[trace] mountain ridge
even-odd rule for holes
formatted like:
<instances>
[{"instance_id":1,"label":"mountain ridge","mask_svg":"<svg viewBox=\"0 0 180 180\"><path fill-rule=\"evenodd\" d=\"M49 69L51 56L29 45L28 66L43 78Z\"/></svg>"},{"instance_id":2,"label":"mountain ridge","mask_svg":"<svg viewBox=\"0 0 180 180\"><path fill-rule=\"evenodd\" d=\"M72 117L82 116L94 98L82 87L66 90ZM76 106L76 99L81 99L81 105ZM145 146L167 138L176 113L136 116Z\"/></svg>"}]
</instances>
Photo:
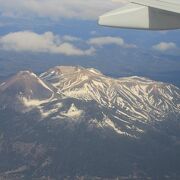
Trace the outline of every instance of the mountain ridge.
<instances>
[{"instance_id":1,"label":"mountain ridge","mask_svg":"<svg viewBox=\"0 0 180 180\"><path fill-rule=\"evenodd\" d=\"M114 78L106 76L97 70L80 67L64 67L58 66L49 70L38 76L29 71L23 71L12 77L0 85L0 178L9 180L20 179L40 179L44 180L67 179L107 179L156 179L162 180L167 179L178 179L180 176L179 172L180 158L180 135L179 131L180 123L180 89L170 84L153 81L149 79L141 77Z\"/></svg>"},{"instance_id":2,"label":"mountain ridge","mask_svg":"<svg viewBox=\"0 0 180 180\"><path fill-rule=\"evenodd\" d=\"M83 110L84 107L81 107L75 103L69 104L69 109L63 110L64 105L63 105L62 101L72 99L82 101L82 103L96 103L102 110L101 120L92 119L88 119L86 123L93 124L98 127L108 127L112 129L117 133L127 135L132 137L136 137L137 133L142 134L145 130L145 124L152 125L162 121L168 118L169 114L180 114L180 89L170 84L153 81L149 79L135 76L115 79L116 78L107 77L97 70L88 68L68 66L58 66L48 70L48 71L39 75L39 77L33 73L28 71L20 72L16 75L6 82L0 85L0 101L4 109L6 103L8 107L14 108L15 105L17 111L22 109L26 112L35 108L39 110L42 118L62 119L64 117L72 119L84 118L87 110ZM7 89L10 89L10 93L13 96L15 104L10 100L6 101L6 97L10 98ZM14 83L18 87L14 87ZM77 106L77 108L71 109Z\"/></svg>"}]
</instances>

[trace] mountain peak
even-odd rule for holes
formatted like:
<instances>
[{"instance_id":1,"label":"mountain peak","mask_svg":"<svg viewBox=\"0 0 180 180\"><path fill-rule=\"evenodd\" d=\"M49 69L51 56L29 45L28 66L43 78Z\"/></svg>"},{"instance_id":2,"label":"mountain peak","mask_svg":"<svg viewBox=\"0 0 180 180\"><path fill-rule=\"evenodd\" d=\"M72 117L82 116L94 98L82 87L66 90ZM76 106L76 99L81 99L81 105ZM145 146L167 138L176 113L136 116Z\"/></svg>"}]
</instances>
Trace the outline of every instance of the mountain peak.
<instances>
[{"instance_id":1,"label":"mountain peak","mask_svg":"<svg viewBox=\"0 0 180 180\"><path fill-rule=\"evenodd\" d=\"M23 104L26 105L32 105L34 104L30 102L32 101L36 101L36 105L38 101L39 103L51 98L53 96L54 92L53 92L48 84L42 80L35 74L29 71L21 71L9 79L0 86L0 95L1 93L0 99L0 103L3 104L7 104L7 106L13 106L13 103Z\"/></svg>"},{"instance_id":2,"label":"mountain peak","mask_svg":"<svg viewBox=\"0 0 180 180\"><path fill-rule=\"evenodd\" d=\"M70 80L72 84L80 83L91 80L98 77L103 76L103 74L97 70L92 68L86 68L79 66L57 66L55 67L50 69L46 72L41 74L40 77L41 78L46 81L50 83L51 84L55 85L56 89L58 85L63 84L63 83L65 79L68 80L68 79ZM58 90L60 87L59 85Z\"/></svg>"},{"instance_id":3,"label":"mountain peak","mask_svg":"<svg viewBox=\"0 0 180 180\"><path fill-rule=\"evenodd\" d=\"M50 69L46 72L49 73L59 75L68 74L77 72L82 70L85 68L78 66L77 67L71 66L57 66L55 67Z\"/></svg>"},{"instance_id":4,"label":"mountain peak","mask_svg":"<svg viewBox=\"0 0 180 180\"><path fill-rule=\"evenodd\" d=\"M21 71L16 74L16 77L21 77L24 78L22 77L26 78L24 77L29 78L38 78L38 76L34 73L31 71L27 71L29 70L25 71Z\"/></svg>"},{"instance_id":5,"label":"mountain peak","mask_svg":"<svg viewBox=\"0 0 180 180\"><path fill-rule=\"evenodd\" d=\"M32 86L36 84L40 84L44 86L45 88L49 89L45 84L37 75L30 71L21 71L6 81L6 83L3 83L2 87L1 85L1 90L6 89L7 87L7 89L15 85L17 85L23 87Z\"/></svg>"},{"instance_id":6,"label":"mountain peak","mask_svg":"<svg viewBox=\"0 0 180 180\"><path fill-rule=\"evenodd\" d=\"M99 75L103 75L99 70L92 68L87 68L87 70L95 74Z\"/></svg>"},{"instance_id":7,"label":"mountain peak","mask_svg":"<svg viewBox=\"0 0 180 180\"><path fill-rule=\"evenodd\" d=\"M99 71L95 69L91 68L85 68L81 66L57 66L55 67L50 69L46 72L40 75L40 77L44 77L48 75L49 76L54 76L54 75L58 76L58 75L60 76L61 75L80 74L88 75L90 76L94 74L95 75L96 73L96 75L100 74L98 75L102 74L101 75L103 74Z\"/></svg>"}]
</instances>

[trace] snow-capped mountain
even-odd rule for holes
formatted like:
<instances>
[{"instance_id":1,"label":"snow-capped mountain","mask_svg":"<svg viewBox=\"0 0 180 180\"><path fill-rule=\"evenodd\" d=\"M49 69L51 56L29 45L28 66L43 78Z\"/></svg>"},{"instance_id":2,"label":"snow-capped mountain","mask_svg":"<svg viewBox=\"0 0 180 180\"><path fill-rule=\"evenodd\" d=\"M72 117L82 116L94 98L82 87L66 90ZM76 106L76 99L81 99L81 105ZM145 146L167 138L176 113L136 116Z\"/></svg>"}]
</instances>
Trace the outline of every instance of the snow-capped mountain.
<instances>
[{"instance_id":1,"label":"snow-capped mountain","mask_svg":"<svg viewBox=\"0 0 180 180\"><path fill-rule=\"evenodd\" d=\"M172 85L160 82L153 81L149 79L141 77L131 77L115 79L104 75L96 69L79 67L63 66L55 67L40 75L39 77L33 73L28 71L20 72L16 75L2 84L0 86L0 101L3 108L16 104L16 108L28 110L28 108L35 107L39 109L43 118L53 118L53 119L65 117L75 118L76 119L83 115L89 119L86 122L96 124L97 127L109 127L118 133L133 136L133 133L126 133L135 130L142 133L144 130L142 124L152 124L165 119L169 117L169 114L180 114L180 89ZM87 110L86 110L78 104L73 103L68 106L66 110L62 110L65 105L60 101L71 98L76 99L85 103L96 103L101 110L98 109L102 115L101 119L96 118L94 119L87 115Z\"/></svg>"},{"instance_id":2,"label":"snow-capped mountain","mask_svg":"<svg viewBox=\"0 0 180 180\"><path fill-rule=\"evenodd\" d=\"M2 107L4 108L9 107L13 107L20 110L24 109L23 106L27 107L36 106L41 104L44 102L48 102L53 98L54 94L53 90L51 89L49 85L41 80L38 76L31 72L27 71L23 71L21 72L9 79L5 82L0 85L0 102Z\"/></svg>"},{"instance_id":3,"label":"snow-capped mountain","mask_svg":"<svg viewBox=\"0 0 180 180\"><path fill-rule=\"evenodd\" d=\"M172 85L153 81L145 78L137 77L122 78L116 79L108 77L104 75L98 71L94 69L87 69L80 67L55 67L44 73L40 75L43 80L51 84L58 89L59 92L64 94L69 97L85 100L94 100L101 105L116 110L116 112L119 116L133 120L140 119L145 122L152 119L156 118L160 118L165 116L170 112L179 112L180 108L180 89Z\"/></svg>"},{"instance_id":4,"label":"snow-capped mountain","mask_svg":"<svg viewBox=\"0 0 180 180\"><path fill-rule=\"evenodd\" d=\"M139 77L134 77L115 79L105 76L96 70L92 69L87 69L80 67L56 67L48 71L40 76L42 79L56 87L59 91L61 93L65 94L66 96L86 100L94 100L104 106L113 107L113 106L121 108L123 112L127 111L137 116L144 118L144 117L148 118L149 114L153 111L156 116L161 113L165 113L170 110L178 111L180 103L180 89L172 85L159 82L152 81L148 79ZM139 114L139 110L145 111L143 115Z\"/></svg>"},{"instance_id":5,"label":"snow-capped mountain","mask_svg":"<svg viewBox=\"0 0 180 180\"><path fill-rule=\"evenodd\" d=\"M178 158L180 137L179 129L180 125L180 89L173 85L155 81L141 77L113 78L104 75L96 69L79 67L61 66L52 68L38 76L31 72L27 71L20 72L0 85L0 178L13 179L34 179L57 179L61 176L72 179L77 176L86 175L99 178L100 177L109 179L116 177L128 179L129 174L137 173L140 180L141 179L161 177L160 180L169 177L180 177L179 171L180 159ZM167 166L171 161L178 165Z\"/></svg>"}]
</instances>

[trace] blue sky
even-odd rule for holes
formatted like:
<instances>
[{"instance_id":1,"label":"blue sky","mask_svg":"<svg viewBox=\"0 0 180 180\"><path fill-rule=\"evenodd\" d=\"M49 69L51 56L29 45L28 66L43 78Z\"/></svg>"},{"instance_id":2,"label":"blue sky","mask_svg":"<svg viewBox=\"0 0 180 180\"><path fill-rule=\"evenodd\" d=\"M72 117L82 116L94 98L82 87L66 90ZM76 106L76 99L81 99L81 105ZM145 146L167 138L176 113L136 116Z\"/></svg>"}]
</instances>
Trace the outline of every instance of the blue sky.
<instances>
[{"instance_id":1,"label":"blue sky","mask_svg":"<svg viewBox=\"0 0 180 180\"><path fill-rule=\"evenodd\" d=\"M160 32L146 31L124 30L110 28L98 27L97 22L98 16L108 11L122 6L122 3L114 3L109 0L94 0L90 1L78 0L74 1L70 0L13 0L13 2L10 0L0 0L0 15L1 13L0 22L0 35L3 36L13 32L31 31L38 34L42 34L46 32L51 32L55 35L62 36L66 35L70 36L74 36L80 38L85 41L89 38L106 36L110 36L114 37L121 38L131 44L135 44L137 48L154 49L154 50L166 53L168 52L178 52L179 48L179 39L180 35L179 31L167 31ZM2 47L2 41L1 44Z\"/></svg>"},{"instance_id":2,"label":"blue sky","mask_svg":"<svg viewBox=\"0 0 180 180\"><path fill-rule=\"evenodd\" d=\"M109 64L122 63L122 68L126 63L124 59L129 59L129 63L133 59L134 66L137 64L138 60L133 58L137 56L140 59L147 58L152 59L152 63L157 65L157 67L153 67L158 69L160 64L168 60L168 64L170 71L177 72L180 65L180 61L178 61L180 54L180 30L168 31L142 31L110 28L104 27L100 27L97 23L98 16L108 11L123 6L119 3L114 3L110 0L90 0L92 1L78 0L75 1L69 0L0 0L0 63L2 71L0 69L0 75L4 73L10 61L12 66L11 71L13 73L13 68L17 70L23 68L28 68L27 64L31 64L30 60L38 66L40 62L35 63L35 59L42 59L46 56L45 60L48 65L46 68L63 62L56 59L66 60L67 64L85 65L89 66L94 65L91 61L96 61ZM24 53L28 56L29 61L23 62ZM16 61L11 62L12 57L10 57L11 53L15 60ZM162 65L162 68L167 69L165 65ZM147 65L142 62L144 68ZM140 71L141 66L139 66L139 73ZM113 71L114 64L111 70Z\"/></svg>"}]
</instances>

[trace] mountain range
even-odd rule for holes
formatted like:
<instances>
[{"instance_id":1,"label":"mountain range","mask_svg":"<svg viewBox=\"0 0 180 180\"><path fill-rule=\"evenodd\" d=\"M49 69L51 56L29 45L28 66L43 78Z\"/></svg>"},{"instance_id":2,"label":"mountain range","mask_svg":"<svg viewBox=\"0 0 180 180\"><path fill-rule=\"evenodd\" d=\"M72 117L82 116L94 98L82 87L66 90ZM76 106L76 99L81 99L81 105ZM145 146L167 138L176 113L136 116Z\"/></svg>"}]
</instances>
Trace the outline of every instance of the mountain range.
<instances>
[{"instance_id":1,"label":"mountain range","mask_svg":"<svg viewBox=\"0 0 180 180\"><path fill-rule=\"evenodd\" d=\"M103 75L100 71L92 68L88 68L67 66L56 66L39 75L29 71L22 71L0 84L0 177L6 179L118 179L176 179L180 177L180 89L173 85L135 76L122 78L114 78Z\"/></svg>"}]
</instances>

